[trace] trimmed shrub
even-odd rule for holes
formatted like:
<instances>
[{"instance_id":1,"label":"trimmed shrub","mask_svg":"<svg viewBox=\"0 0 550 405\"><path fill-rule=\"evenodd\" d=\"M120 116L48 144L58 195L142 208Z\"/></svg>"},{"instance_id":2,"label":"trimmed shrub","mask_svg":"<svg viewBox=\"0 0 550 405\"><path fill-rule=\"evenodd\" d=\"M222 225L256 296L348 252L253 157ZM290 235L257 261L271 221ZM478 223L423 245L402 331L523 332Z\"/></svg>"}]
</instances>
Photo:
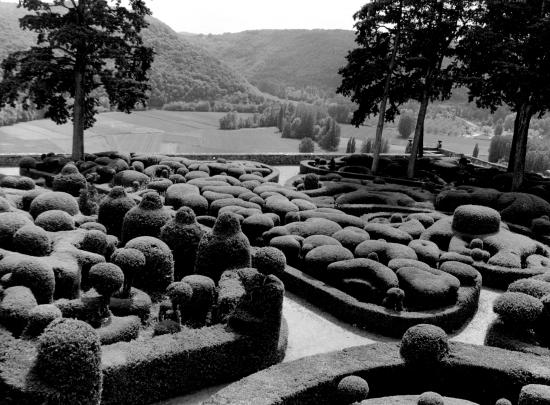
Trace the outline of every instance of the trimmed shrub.
<instances>
[{"instance_id":1,"label":"trimmed shrub","mask_svg":"<svg viewBox=\"0 0 550 405\"><path fill-rule=\"evenodd\" d=\"M35 369L38 377L52 387L59 391L59 403L66 403L99 404L101 400L102 377L101 366L101 345L99 337L93 328L84 322L78 320L61 318L52 321L39 338L35 365Z\"/></svg>"},{"instance_id":2,"label":"trimmed shrub","mask_svg":"<svg viewBox=\"0 0 550 405\"><path fill-rule=\"evenodd\" d=\"M188 283L179 281L172 283L167 287L166 294L169 298L172 304L172 309L176 316L178 323L181 318L181 314L183 314L186 308L186 305L191 301L193 294L193 288Z\"/></svg>"},{"instance_id":3,"label":"trimmed shrub","mask_svg":"<svg viewBox=\"0 0 550 405\"><path fill-rule=\"evenodd\" d=\"M349 228L345 228L332 234L332 237L341 243L345 247L353 252L358 245L366 240L369 240L370 238L369 234L365 231L362 230L358 231Z\"/></svg>"},{"instance_id":4,"label":"trimmed shrub","mask_svg":"<svg viewBox=\"0 0 550 405\"><path fill-rule=\"evenodd\" d=\"M341 403L348 404L363 401L368 397L370 390L368 383L363 378L356 376L349 376L344 378L338 383L337 390L337 395Z\"/></svg>"},{"instance_id":5,"label":"trimmed shrub","mask_svg":"<svg viewBox=\"0 0 550 405\"><path fill-rule=\"evenodd\" d=\"M517 254L513 252L507 251L498 252L488 260L488 264L509 268L521 268L521 257Z\"/></svg>"},{"instance_id":6,"label":"trimmed shrub","mask_svg":"<svg viewBox=\"0 0 550 405\"><path fill-rule=\"evenodd\" d=\"M65 165L59 174L54 177L52 185L52 188L54 191L65 192L75 197L79 196L80 189L85 188L87 183L85 177L80 173L75 165L68 163L70 164Z\"/></svg>"},{"instance_id":7,"label":"trimmed shrub","mask_svg":"<svg viewBox=\"0 0 550 405\"><path fill-rule=\"evenodd\" d=\"M399 286L405 291L407 307L418 309L432 309L453 304L456 302L458 288L460 287L460 281L455 277L438 270L433 270L428 271L414 267L402 267L396 273L399 279Z\"/></svg>"},{"instance_id":8,"label":"trimmed shrub","mask_svg":"<svg viewBox=\"0 0 550 405\"><path fill-rule=\"evenodd\" d=\"M113 176L114 185L116 186L129 187L133 186L135 181L140 187L146 184L150 181L150 177L146 174L135 170L124 170L115 174L113 169L114 178Z\"/></svg>"},{"instance_id":9,"label":"trimmed shrub","mask_svg":"<svg viewBox=\"0 0 550 405\"><path fill-rule=\"evenodd\" d=\"M214 280L208 277L197 274L186 276L180 281L190 286L192 290L192 295L185 308L182 314L182 323L190 325L194 327L201 327L205 325L207 320L208 315L212 309L214 303L216 287Z\"/></svg>"},{"instance_id":10,"label":"trimmed shrub","mask_svg":"<svg viewBox=\"0 0 550 405\"><path fill-rule=\"evenodd\" d=\"M329 236L325 235L311 235L304 239L302 246L302 256L306 256L308 252L317 247L322 246L326 246L330 245L341 246L341 243L335 239Z\"/></svg>"},{"instance_id":11,"label":"trimmed shrub","mask_svg":"<svg viewBox=\"0 0 550 405\"><path fill-rule=\"evenodd\" d=\"M196 221L195 214L191 208L187 207L180 207L176 213L175 218L166 223L161 229L160 235L160 239L164 241L173 252L174 262L174 276L176 280L180 280L184 276L193 273L196 259L197 250L201 239L204 234L204 230L199 225Z\"/></svg>"},{"instance_id":12,"label":"trimmed shrub","mask_svg":"<svg viewBox=\"0 0 550 405\"><path fill-rule=\"evenodd\" d=\"M451 239L455 234L455 233L452 227L452 217L446 217L437 221L424 232L422 234L420 237L421 240L429 240L437 244L439 248L443 251L448 251L449 243Z\"/></svg>"},{"instance_id":13,"label":"trimmed shrub","mask_svg":"<svg viewBox=\"0 0 550 405\"><path fill-rule=\"evenodd\" d=\"M30 214L35 218L43 212L51 210L61 210L66 212L72 216L76 215L79 211L78 204L75 198L69 194L64 192L46 192L41 194L40 194L33 199L30 205Z\"/></svg>"},{"instance_id":14,"label":"trimmed shrub","mask_svg":"<svg viewBox=\"0 0 550 405\"><path fill-rule=\"evenodd\" d=\"M123 286L124 278L124 274L120 268L120 267L112 263L98 263L91 267L89 274L89 281L91 285L97 292L99 294L105 297L108 304L111 295L117 291Z\"/></svg>"},{"instance_id":15,"label":"trimmed shrub","mask_svg":"<svg viewBox=\"0 0 550 405\"><path fill-rule=\"evenodd\" d=\"M449 347L447 335L444 330L439 327L429 324L419 324L408 329L402 337L400 349L400 355L406 363L413 365L433 365L438 363L448 355L449 351Z\"/></svg>"},{"instance_id":16,"label":"trimmed shrub","mask_svg":"<svg viewBox=\"0 0 550 405\"><path fill-rule=\"evenodd\" d=\"M499 315L503 322L511 326L519 326L532 327L542 314L544 308L541 300L521 292L505 292L494 301L493 308L494 312Z\"/></svg>"},{"instance_id":17,"label":"trimmed shrub","mask_svg":"<svg viewBox=\"0 0 550 405\"><path fill-rule=\"evenodd\" d=\"M508 286L508 291L513 292L520 292L534 297L540 299L546 295L550 294L550 282L545 281L531 278L517 280Z\"/></svg>"},{"instance_id":18,"label":"trimmed shrub","mask_svg":"<svg viewBox=\"0 0 550 405\"><path fill-rule=\"evenodd\" d=\"M352 252L342 246L334 245L326 245L317 247L308 252L304 259L304 265L309 273L320 278L325 278L328 274L327 269L330 264L344 260L354 259Z\"/></svg>"},{"instance_id":19,"label":"trimmed shrub","mask_svg":"<svg viewBox=\"0 0 550 405\"><path fill-rule=\"evenodd\" d=\"M272 274L280 278L280 275L284 273L286 265L286 257L282 251L273 247L262 247L255 250L252 256L252 267L257 269L261 273L265 275Z\"/></svg>"},{"instance_id":20,"label":"trimmed shrub","mask_svg":"<svg viewBox=\"0 0 550 405\"><path fill-rule=\"evenodd\" d=\"M38 304L50 304L53 300L55 285L55 276L52 267L45 261L30 257L22 257L17 261L17 265L12 269L10 283L12 285L21 285L30 288L34 295Z\"/></svg>"},{"instance_id":21,"label":"trimmed shrub","mask_svg":"<svg viewBox=\"0 0 550 405\"><path fill-rule=\"evenodd\" d=\"M482 249L484 248L483 241L480 239L475 238L470 241L469 248L473 250L474 249Z\"/></svg>"},{"instance_id":22,"label":"trimmed shrub","mask_svg":"<svg viewBox=\"0 0 550 405\"><path fill-rule=\"evenodd\" d=\"M217 283L222 273L229 269L250 267L251 263L250 244L248 239L241 230L240 224L237 215L227 212L221 214L218 218L211 232L204 234L200 241L197 251L197 256L195 268L195 273L204 275L210 277Z\"/></svg>"},{"instance_id":23,"label":"trimmed shrub","mask_svg":"<svg viewBox=\"0 0 550 405\"><path fill-rule=\"evenodd\" d=\"M18 252L34 256L45 256L49 255L52 249L52 242L48 233L43 229L34 225L25 225L16 232L13 237L13 247Z\"/></svg>"},{"instance_id":24,"label":"trimmed shrub","mask_svg":"<svg viewBox=\"0 0 550 405\"><path fill-rule=\"evenodd\" d=\"M500 224L501 220L499 212L489 207L477 205L462 205L455 209L452 224L453 229L459 232L470 235L478 235L494 233L498 232L500 228Z\"/></svg>"},{"instance_id":25,"label":"trimmed shrub","mask_svg":"<svg viewBox=\"0 0 550 405\"><path fill-rule=\"evenodd\" d=\"M32 221L26 216L21 213L17 212L4 212L0 214L0 248L11 250L13 249L13 237L18 230L27 225L32 225Z\"/></svg>"},{"instance_id":26,"label":"trimmed shrub","mask_svg":"<svg viewBox=\"0 0 550 405\"><path fill-rule=\"evenodd\" d=\"M429 392L431 391L423 393L419 396L417 401L417 405L445 405L444 398L439 394L435 392Z\"/></svg>"},{"instance_id":27,"label":"trimmed shrub","mask_svg":"<svg viewBox=\"0 0 550 405\"><path fill-rule=\"evenodd\" d=\"M147 192L142 196L142 200L138 206L131 209L125 214L122 225L121 240L123 244L132 239L142 236L151 236L157 238L160 236L161 227L167 223L171 218L170 212L164 209L162 201L159 195L155 192Z\"/></svg>"},{"instance_id":28,"label":"trimmed shrub","mask_svg":"<svg viewBox=\"0 0 550 405\"><path fill-rule=\"evenodd\" d=\"M108 236L101 231L97 230L91 230L86 232L79 246L83 250L105 256L108 249Z\"/></svg>"},{"instance_id":29,"label":"trimmed shrub","mask_svg":"<svg viewBox=\"0 0 550 405\"><path fill-rule=\"evenodd\" d=\"M39 336L50 323L54 320L62 317L62 313L57 306L50 304L44 304L42 305L38 305L30 310L28 318L28 322L25 328L22 333L24 337L33 338Z\"/></svg>"},{"instance_id":30,"label":"trimmed shrub","mask_svg":"<svg viewBox=\"0 0 550 405\"><path fill-rule=\"evenodd\" d=\"M168 334L172 334L180 332L182 330L182 326L177 322L173 320L169 319L164 319L154 325L153 336L159 336Z\"/></svg>"},{"instance_id":31,"label":"trimmed shrub","mask_svg":"<svg viewBox=\"0 0 550 405\"><path fill-rule=\"evenodd\" d=\"M456 277L460 281L461 285L471 286L476 284L476 279L480 276L478 271L473 267L467 264L461 262L453 261L446 261L440 266L440 270Z\"/></svg>"},{"instance_id":32,"label":"trimmed shrub","mask_svg":"<svg viewBox=\"0 0 550 405\"><path fill-rule=\"evenodd\" d=\"M66 212L61 210L49 210L51 211L46 211L37 216L35 220L35 225L40 227L47 231L52 232L64 231L73 230L75 227L75 222L73 217Z\"/></svg>"},{"instance_id":33,"label":"trimmed shrub","mask_svg":"<svg viewBox=\"0 0 550 405\"><path fill-rule=\"evenodd\" d=\"M0 187L10 188L22 190L33 190L35 187L35 182L30 178L22 176L5 176L0 179Z\"/></svg>"},{"instance_id":34,"label":"trimmed shrub","mask_svg":"<svg viewBox=\"0 0 550 405\"><path fill-rule=\"evenodd\" d=\"M414 267L428 271L432 268L427 264L418 260L404 259L400 258L398 259L393 259L388 262L387 266L395 272L403 267Z\"/></svg>"},{"instance_id":35,"label":"trimmed shrub","mask_svg":"<svg viewBox=\"0 0 550 405\"><path fill-rule=\"evenodd\" d=\"M394 287L398 287L399 283L396 275L391 269L376 261L362 258L356 258L354 259L343 260L332 263L327 266L327 276L332 279L355 278L361 279L369 282L378 292L381 301L387 290Z\"/></svg>"},{"instance_id":36,"label":"trimmed shrub","mask_svg":"<svg viewBox=\"0 0 550 405\"><path fill-rule=\"evenodd\" d=\"M519 396L518 405L544 405L550 403L550 386L546 385L536 384L530 384L523 387L522 388Z\"/></svg>"},{"instance_id":37,"label":"trimmed shrub","mask_svg":"<svg viewBox=\"0 0 550 405\"><path fill-rule=\"evenodd\" d=\"M393 287L388 289L384 298L382 302L382 306L391 310L398 311L398 312L403 311L404 307L404 303L405 295L404 291L399 288Z\"/></svg>"},{"instance_id":38,"label":"trimmed shrub","mask_svg":"<svg viewBox=\"0 0 550 405\"><path fill-rule=\"evenodd\" d=\"M36 168L37 162L34 158L29 156L25 156L19 160L18 165L20 168L27 169Z\"/></svg>"},{"instance_id":39,"label":"trimmed shrub","mask_svg":"<svg viewBox=\"0 0 550 405\"><path fill-rule=\"evenodd\" d=\"M168 179L161 179L159 180L155 180L148 183L147 182L146 188L149 189L153 190L159 193L164 193L169 187L173 185L172 181Z\"/></svg>"},{"instance_id":40,"label":"trimmed shrub","mask_svg":"<svg viewBox=\"0 0 550 405\"><path fill-rule=\"evenodd\" d=\"M243 232L249 239L252 243L257 244L263 241L261 238L263 234L275 226L273 219L269 215L265 214L256 214L245 218L242 224L242 228Z\"/></svg>"},{"instance_id":41,"label":"trimmed shrub","mask_svg":"<svg viewBox=\"0 0 550 405\"><path fill-rule=\"evenodd\" d=\"M159 239L148 236L142 236L130 240L124 247L139 250L145 257L146 263L143 271L135 273L133 285L149 293L164 292L165 288L174 280L174 263L172 253L168 245Z\"/></svg>"},{"instance_id":42,"label":"trimmed shrub","mask_svg":"<svg viewBox=\"0 0 550 405\"><path fill-rule=\"evenodd\" d=\"M98 222L105 226L107 233L120 237L121 235L123 221L125 214L137 205L134 200L126 194L124 188L117 186L110 190L108 195L101 200L99 204L98 215Z\"/></svg>"},{"instance_id":43,"label":"trimmed shrub","mask_svg":"<svg viewBox=\"0 0 550 405\"><path fill-rule=\"evenodd\" d=\"M301 244L298 236L292 235L284 235L280 236L277 236L270 239L269 245L282 251L286 258L287 262L291 263L295 263L299 258L301 250Z\"/></svg>"},{"instance_id":44,"label":"trimmed shrub","mask_svg":"<svg viewBox=\"0 0 550 405\"><path fill-rule=\"evenodd\" d=\"M30 312L37 304L36 300L31 290L24 286L14 286L8 288L3 291L3 298L0 304L0 323L11 331L16 335L20 333L26 325L28 321Z\"/></svg>"},{"instance_id":45,"label":"trimmed shrub","mask_svg":"<svg viewBox=\"0 0 550 405\"><path fill-rule=\"evenodd\" d=\"M476 248L475 248L471 250L471 258L475 261L480 261L487 262L490 258L490 253L484 250Z\"/></svg>"},{"instance_id":46,"label":"trimmed shrub","mask_svg":"<svg viewBox=\"0 0 550 405\"><path fill-rule=\"evenodd\" d=\"M165 204L173 206L173 208L177 210L179 208L183 205L183 199L187 196L194 195L200 196L199 188L194 185L182 183L178 183L173 185L172 185L166 190L165 199Z\"/></svg>"},{"instance_id":47,"label":"trimmed shrub","mask_svg":"<svg viewBox=\"0 0 550 405\"><path fill-rule=\"evenodd\" d=\"M441 253L438 246L433 242L426 240L419 240L417 239L410 242L408 246L414 250L419 260L424 262L428 264L432 267L436 267L438 261Z\"/></svg>"},{"instance_id":48,"label":"trimmed shrub","mask_svg":"<svg viewBox=\"0 0 550 405\"><path fill-rule=\"evenodd\" d=\"M472 257L462 254L455 252L444 252L440 257L439 262L441 263L449 261L455 261L471 265L473 265L474 261Z\"/></svg>"},{"instance_id":49,"label":"trimmed shrub","mask_svg":"<svg viewBox=\"0 0 550 405\"><path fill-rule=\"evenodd\" d=\"M318 175L311 173L309 173L304 176L303 182L305 191L306 190L314 190L320 188L319 177Z\"/></svg>"},{"instance_id":50,"label":"trimmed shrub","mask_svg":"<svg viewBox=\"0 0 550 405\"><path fill-rule=\"evenodd\" d=\"M389 242L393 242L402 244L406 245L411 242L413 238L407 233L398 229L396 229L389 225L373 223L367 223L364 228L369 234L372 239L378 239L382 238Z\"/></svg>"}]
</instances>

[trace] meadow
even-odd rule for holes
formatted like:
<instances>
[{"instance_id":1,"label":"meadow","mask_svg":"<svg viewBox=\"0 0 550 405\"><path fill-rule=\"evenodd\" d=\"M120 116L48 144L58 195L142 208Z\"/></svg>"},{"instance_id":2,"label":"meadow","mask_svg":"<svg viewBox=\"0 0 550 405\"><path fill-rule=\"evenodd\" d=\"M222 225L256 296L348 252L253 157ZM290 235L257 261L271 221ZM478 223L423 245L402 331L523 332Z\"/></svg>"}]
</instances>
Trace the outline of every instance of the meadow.
<instances>
[{"instance_id":1,"label":"meadow","mask_svg":"<svg viewBox=\"0 0 550 405\"><path fill-rule=\"evenodd\" d=\"M298 153L298 140L282 138L275 128L262 128L227 131L219 130L219 120L225 113L183 112L156 110L147 110L128 114L113 112L98 114L95 126L85 132L85 149L89 152L113 150L142 153L279 153ZM70 153L72 140L72 125L68 124L58 126L49 120L37 120L0 128L0 152L5 153L43 153L47 152ZM480 158L487 155L489 139L483 140L430 132L426 134L425 146L435 146L440 138L444 147L462 153L471 154L475 143L479 142ZM357 128L350 125L342 125L339 152L345 152L346 144L349 137L356 137L358 153L363 138L374 137L376 128L373 124ZM389 137L391 146L390 152L400 153L404 151L407 141L398 137L395 125L390 124L385 127L384 136ZM316 152L321 152L320 148L316 147Z\"/></svg>"}]
</instances>

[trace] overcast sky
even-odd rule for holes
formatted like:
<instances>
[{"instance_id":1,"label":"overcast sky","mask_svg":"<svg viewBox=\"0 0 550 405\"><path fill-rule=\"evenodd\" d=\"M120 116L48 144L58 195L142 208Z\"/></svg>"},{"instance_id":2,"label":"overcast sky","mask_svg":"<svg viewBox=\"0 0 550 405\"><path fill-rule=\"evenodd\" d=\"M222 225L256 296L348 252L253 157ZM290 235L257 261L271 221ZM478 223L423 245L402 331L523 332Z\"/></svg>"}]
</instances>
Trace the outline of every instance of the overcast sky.
<instances>
[{"instance_id":1,"label":"overcast sky","mask_svg":"<svg viewBox=\"0 0 550 405\"><path fill-rule=\"evenodd\" d=\"M316 28L333 29L353 29L353 15L368 0L279 0L275 1L263 0L146 0L154 15L177 31L184 31L194 33L210 33L217 34L227 32L236 32L253 29L278 29L295 28L312 29Z\"/></svg>"},{"instance_id":2,"label":"overcast sky","mask_svg":"<svg viewBox=\"0 0 550 405\"><path fill-rule=\"evenodd\" d=\"M312 29L316 28L329 29L353 29L353 15L368 0L278 0L274 1L266 0L145 0L155 16L178 32L184 31L192 33L217 34L227 32L237 32L254 29ZM16 2L16 0L2 0L7 1Z\"/></svg>"}]
</instances>

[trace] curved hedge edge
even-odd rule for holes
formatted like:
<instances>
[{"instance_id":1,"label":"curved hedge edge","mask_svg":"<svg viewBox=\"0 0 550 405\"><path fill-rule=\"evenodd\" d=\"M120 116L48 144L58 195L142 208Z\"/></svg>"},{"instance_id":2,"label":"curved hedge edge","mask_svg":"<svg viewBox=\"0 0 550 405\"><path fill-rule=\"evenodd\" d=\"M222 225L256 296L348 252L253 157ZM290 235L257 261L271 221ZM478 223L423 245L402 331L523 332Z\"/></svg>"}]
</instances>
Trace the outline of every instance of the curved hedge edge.
<instances>
[{"instance_id":1,"label":"curved hedge edge","mask_svg":"<svg viewBox=\"0 0 550 405\"><path fill-rule=\"evenodd\" d=\"M452 342L450 356L439 365L422 369L404 364L399 355L399 345L395 343L377 343L370 345L354 347L335 352L312 356L277 365L241 380L223 389L206 401L202 405L243 404L267 405L296 404L327 404L338 403L336 396L336 387L341 378L350 375L357 375L367 380L371 389L370 398L401 394L421 393L427 391L435 391L447 396L465 399L479 403L495 403L497 399L505 397L517 400L521 387L528 383L550 384L550 359L543 357L500 349Z\"/></svg>"},{"instance_id":2,"label":"curved hedge edge","mask_svg":"<svg viewBox=\"0 0 550 405\"><path fill-rule=\"evenodd\" d=\"M499 289L506 290L511 283L520 279L529 278L546 272L548 269L543 267L537 268L528 268L524 269L514 268L510 268L492 265L482 262L474 262L472 266L481 273L484 286Z\"/></svg>"},{"instance_id":3,"label":"curved hedge edge","mask_svg":"<svg viewBox=\"0 0 550 405\"><path fill-rule=\"evenodd\" d=\"M282 361L285 355L288 341L288 326L283 317L277 341L256 338L238 334L227 330L221 325L156 337L147 341L134 341L127 343L119 343L102 347L103 390L102 397L102 404L145 404L187 393L205 387L235 380ZM0 327L0 404L30 404L47 403L51 399L56 397L57 393L34 377L32 368L36 355L35 345L31 341L16 339L6 328Z\"/></svg>"},{"instance_id":4,"label":"curved hedge edge","mask_svg":"<svg viewBox=\"0 0 550 405\"><path fill-rule=\"evenodd\" d=\"M386 212L391 214L396 213L410 214L419 213L433 213L435 210L427 208L420 208L400 206L393 205L379 204L340 204L335 207L350 215L360 216L366 214Z\"/></svg>"},{"instance_id":5,"label":"curved hedge edge","mask_svg":"<svg viewBox=\"0 0 550 405\"><path fill-rule=\"evenodd\" d=\"M457 304L443 309L439 311L435 310L420 312L410 311L397 312L375 304L361 302L348 294L317 279L293 267L287 266L285 272L279 276L284 283L286 289L304 298L342 320L369 331L395 337L401 337L408 328L417 324L430 323L439 326L449 333L460 329L476 312L478 305L482 282L481 277L477 278L474 286L461 286L458 291Z\"/></svg>"},{"instance_id":6,"label":"curved hedge edge","mask_svg":"<svg viewBox=\"0 0 550 405\"><path fill-rule=\"evenodd\" d=\"M372 180L378 178L382 179L387 182L390 183L398 184L415 187L426 187L431 184L421 181L411 180L399 178L388 177L376 175L348 172L343 172L324 169L310 164L314 160L305 160L300 162L300 174L314 173L320 175L326 175L332 173L337 174L345 178L359 179L364 180ZM380 157L385 156L385 154L381 154ZM393 154L389 154L386 156L393 156Z\"/></svg>"},{"instance_id":7,"label":"curved hedge edge","mask_svg":"<svg viewBox=\"0 0 550 405\"><path fill-rule=\"evenodd\" d=\"M229 330L223 325L219 325L155 337L147 341L122 342L103 347L102 359L103 383L102 404L146 404L181 395L206 387L235 380L282 361L286 352L288 333L286 321L282 320L280 332L276 339L266 339L238 334Z\"/></svg>"},{"instance_id":8,"label":"curved hedge edge","mask_svg":"<svg viewBox=\"0 0 550 405\"><path fill-rule=\"evenodd\" d=\"M486 337L484 343L485 345L519 352L535 354L541 356L548 356L550 359L550 348L544 347L537 344L531 338L531 342L522 339L513 332L521 332L518 330L512 331L497 319L490 324L486 334Z\"/></svg>"},{"instance_id":9,"label":"curved hedge edge","mask_svg":"<svg viewBox=\"0 0 550 405\"><path fill-rule=\"evenodd\" d=\"M267 168L271 170L272 172L268 175L264 177L265 181L268 182L273 182L278 183L279 181L280 176L280 172L276 167L267 165L268 164L260 163L262 162L250 161L253 163L259 163L261 167Z\"/></svg>"}]
</instances>

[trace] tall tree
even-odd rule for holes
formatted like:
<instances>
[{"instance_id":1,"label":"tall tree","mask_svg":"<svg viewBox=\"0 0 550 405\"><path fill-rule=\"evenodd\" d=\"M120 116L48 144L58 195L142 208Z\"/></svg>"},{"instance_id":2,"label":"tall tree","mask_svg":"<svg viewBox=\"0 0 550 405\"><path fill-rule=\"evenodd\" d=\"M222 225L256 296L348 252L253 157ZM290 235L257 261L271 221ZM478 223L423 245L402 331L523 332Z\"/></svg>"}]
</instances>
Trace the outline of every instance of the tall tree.
<instances>
[{"instance_id":1,"label":"tall tree","mask_svg":"<svg viewBox=\"0 0 550 405\"><path fill-rule=\"evenodd\" d=\"M73 123L73 135L72 156L74 160L84 159L84 130L93 126L99 103L98 95L102 90L106 93L111 104L128 113L138 104L147 102L148 72L153 60L153 49L143 45L140 33L148 24L144 18L151 13L143 0L127 0L128 7L124 7L121 0L55 0L51 1L19 0L19 7L23 7L32 12L20 19L20 27L37 32L37 45L28 50L12 53L2 62L3 78L0 84L0 108L6 104L13 105L21 99L26 106L32 101L39 108L46 108L46 116L58 124L66 123L70 119Z\"/></svg>"},{"instance_id":2,"label":"tall tree","mask_svg":"<svg viewBox=\"0 0 550 405\"><path fill-rule=\"evenodd\" d=\"M458 64L456 64L463 84L468 86L470 100L475 100L479 107L489 108L493 111L504 102L516 113L514 123L512 144L507 171L513 172L512 190L516 190L521 187L524 175L529 125L532 117L537 114L540 118L550 107L550 47L550 5L547 0L509 1L497 0L486 0L480 8L477 23L469 28L467 33L457 47Z\"/></svg>"},{"instance_id":3,"label":"tall tree","mask_svg":"<svg viewBox=\"0 0 550 405\"><path fill-rule=\"evenodd\" d=\"M354 112L351 123L358 127L369 117L378 115L378 122L376 132L373 155L372 172L377 173L382 136L385 121L392 121L399 112L399 105L408 100L401 93L391 91L399 85L395 80L395 72L400 54L403 11L404 0L395 1L391 0L374 0L365 5L354 15L356 32L355 41L359 47L350 51L347 56L347 65L339 70L339 74L343 76L343 80L337 91L345 96L349 96L358 105L358 109Z\"/></svg>"}]
</instances>

